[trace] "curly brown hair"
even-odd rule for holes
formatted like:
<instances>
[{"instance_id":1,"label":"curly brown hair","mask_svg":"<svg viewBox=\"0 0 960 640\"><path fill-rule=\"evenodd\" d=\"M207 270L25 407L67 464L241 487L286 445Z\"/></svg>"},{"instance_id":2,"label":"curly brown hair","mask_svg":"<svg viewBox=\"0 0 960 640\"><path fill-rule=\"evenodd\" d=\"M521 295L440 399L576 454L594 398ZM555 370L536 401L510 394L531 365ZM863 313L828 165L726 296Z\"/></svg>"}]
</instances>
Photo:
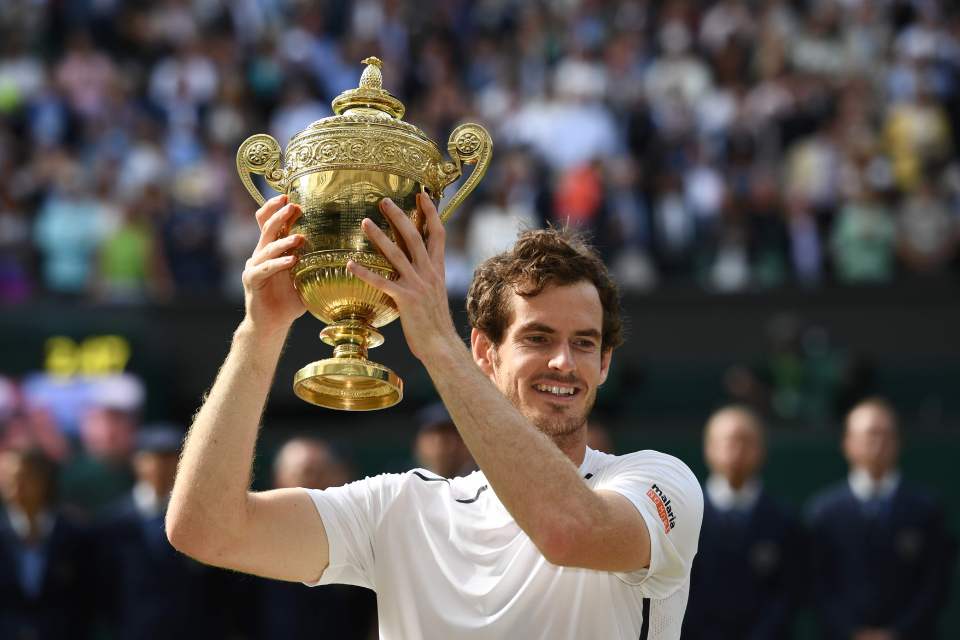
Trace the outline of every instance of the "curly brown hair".
<instances>
[{"instance_id":1,"label":"curly brown hair","mask_svg":"<svg viewBox=\"0 0 960 640\"><path fill-rule=\"evenodd\" d=\"M601 348L605 351L614 349L623 343L623 332L618 288L597 252L580 233L569 229L550 228L522 231L512 249L486 260L477 267L467 295L466 310L471 327L483 331L494 344L499 345L511 320L510 293L515 292L522 297L537 296L546 286L574 284L581 281L591 282L597 289L603 309Z\"/></svg>"}]
</instances>

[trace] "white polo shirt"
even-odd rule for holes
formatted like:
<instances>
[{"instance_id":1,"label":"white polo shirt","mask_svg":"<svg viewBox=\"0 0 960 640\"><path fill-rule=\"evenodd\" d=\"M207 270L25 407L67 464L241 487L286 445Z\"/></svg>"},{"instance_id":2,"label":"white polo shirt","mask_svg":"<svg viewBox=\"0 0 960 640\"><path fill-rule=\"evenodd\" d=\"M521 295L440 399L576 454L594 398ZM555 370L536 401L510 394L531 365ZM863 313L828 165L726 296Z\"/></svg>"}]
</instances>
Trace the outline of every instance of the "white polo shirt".
<instances>
[{"instance_id":1,"label":"white polo shirt","mask_svg":"<svg viewBox=\"0 0 960 640\"><path fill-rule=\"evenodd\" d=\"M548 563L500 502L481 471L448 481L424 470L382 475L323 491L308 490L323 521L329 541L330 564L317 584L343 583L372 588L377 594L381 640L498 640L508 638L531 640L620 639L663 640L679 638L688 595L690 570L697 547L703 511L703 493L694 475L681 460L655 451L642 451L622 456L608 455L588 448L579 472L590 488L616 491L630 500L642 515L651 534L651 568L625 574L558 566Z\"/></svg>"}]
</instances>

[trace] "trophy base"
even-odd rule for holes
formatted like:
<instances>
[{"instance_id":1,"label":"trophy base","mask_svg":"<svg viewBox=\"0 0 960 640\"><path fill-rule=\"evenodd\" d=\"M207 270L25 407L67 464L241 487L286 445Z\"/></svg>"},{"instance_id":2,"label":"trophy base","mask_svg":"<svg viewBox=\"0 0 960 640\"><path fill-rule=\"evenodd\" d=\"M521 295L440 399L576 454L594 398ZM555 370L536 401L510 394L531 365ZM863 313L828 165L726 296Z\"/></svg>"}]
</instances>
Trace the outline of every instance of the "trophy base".
<instances>
[{"instance_id":1,"label":"trophy base","mask_svg":"<svg viewBox=\"0 0 960 640\"><path fill-rule=\"evenodd\" d=\"M336 410L366 411L387 408L399 402L403 395L403 382L392 370L365 358L351 357L333 357L308 364L297 372L294 378L294 391L297 396L308 403Z\"/></svg>"}]
</instances>

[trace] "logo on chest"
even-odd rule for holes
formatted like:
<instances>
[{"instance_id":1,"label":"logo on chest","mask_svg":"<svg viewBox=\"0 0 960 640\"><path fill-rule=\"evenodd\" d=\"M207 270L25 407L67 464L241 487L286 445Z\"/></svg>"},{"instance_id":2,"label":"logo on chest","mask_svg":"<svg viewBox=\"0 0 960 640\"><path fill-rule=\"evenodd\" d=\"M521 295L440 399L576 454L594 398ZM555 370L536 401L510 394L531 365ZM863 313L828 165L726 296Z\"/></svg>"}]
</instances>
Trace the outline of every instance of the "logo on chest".
<instances>
[{"instance_id":1,"label":"logo on chest","mask_svg":"<svg viewBox=\"0 0 960 640\"><path fill-rule=\"evenodd\" d=\"M660 519L664 526L665 533L669 533L674 528L676 521L676 517L672 509L671 501L661 489L654 483L647 492L647 496L652 500L656 507Z\"/></svg>"}]
</instances>

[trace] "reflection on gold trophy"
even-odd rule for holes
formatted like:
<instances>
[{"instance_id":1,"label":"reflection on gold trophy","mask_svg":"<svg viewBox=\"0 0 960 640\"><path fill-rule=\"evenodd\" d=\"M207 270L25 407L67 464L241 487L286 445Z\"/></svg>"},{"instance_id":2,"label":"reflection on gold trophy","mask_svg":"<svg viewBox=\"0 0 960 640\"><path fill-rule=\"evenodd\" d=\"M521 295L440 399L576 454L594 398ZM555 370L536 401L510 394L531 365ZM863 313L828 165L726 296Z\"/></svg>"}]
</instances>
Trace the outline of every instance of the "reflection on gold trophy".
<instances>
[{"instance_id":1,"label":"reflection on gold trophy","mask_svg":"<svg viewBox=\"0 0 960 640\"><path fill-rule=\"evenodd\" d=\"M402 380L388 368L367 358L367 350L383 343L383 336L375 330L398 317L396 306L387 295L347 273L346 262L351 259L391 280L398 274L363 234L359 222L368 217L393 238L392 229L377 207L381 199L388 196L409 215L418 229L424 229L415 205L416 193L424 191L438 204L446 187L461 177L463 164L477 164L467 179L439 214L444 222L484 176L492 156L492 140L484 127L468 123L454 129L447 144L450 161L444 161L436 145L419 128L402 120L405 109L401 102L382 88L381 61L367 57L359 88L344 92L331 103L336 115L316 121L292 137L284 154L275 138L262 133L249 137L237 151L237 168L244 185L260 205L266 200L253 183L250 173L263 175L268 185L301 206L303 214L287 232L303 234L306 240L298 251L299 261L291 271L294 284L310 313L327 325L320 333L321 340L334 348L334 357L307 364L294 377L294 391L302 400L332 409L369 410L390 407L402 399Z\"/></svg>"}]
</instances>

